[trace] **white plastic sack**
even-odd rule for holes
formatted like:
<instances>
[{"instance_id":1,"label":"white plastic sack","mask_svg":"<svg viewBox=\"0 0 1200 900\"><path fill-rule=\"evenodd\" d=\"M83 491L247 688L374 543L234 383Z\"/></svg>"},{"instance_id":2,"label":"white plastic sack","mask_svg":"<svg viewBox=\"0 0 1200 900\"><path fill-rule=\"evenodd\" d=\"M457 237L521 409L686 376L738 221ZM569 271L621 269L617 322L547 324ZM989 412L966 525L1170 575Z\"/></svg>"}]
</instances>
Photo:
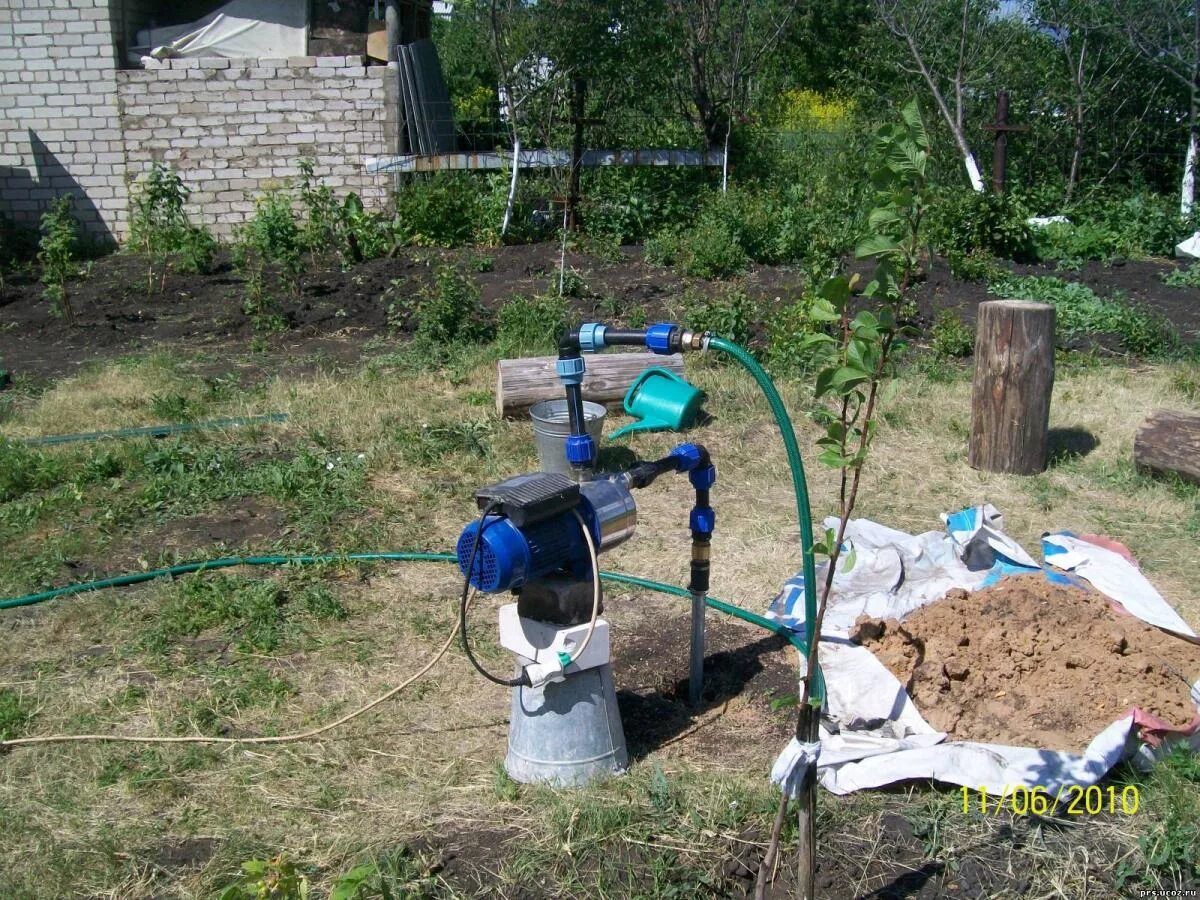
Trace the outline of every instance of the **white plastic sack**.
<instances>
[{"instance_id":1,"label":"white plastic sack","mask_svg":"<svg viewBox=\"0 0 1200 900\"><path fill-rule=\"evenodd\" d=\"M1122 759L1136 753L1146 762L1154 753L1134 737L1135 724L1146 734L1170 736L1165 725L1137 711L1104 727L1082 754L973 742L949 742L926 722L901 684L870 650L849 641L849 630L860 615L894 619L941 598L952 587L974 590L1010 574L1042 570L1026 551L1003 532L1003 519L994 507L984 505L943 516L948 530L914 536L862 519L849 522L846 537L858 559L850 573L837 572L825 618L820 653L827 691L825 717L830 727L821 728L820 779L825 788L838 794L914 779L933 779L997 793L1016 787L1042 787L1053 793L1066 786L1094 784ZM1048 576L1056 580L1083 579L1138 618L1187 638L1195 634L1128 559L1101 544L1063 532L1043 537ZM803 574L788 580L766 615L802 632L804 627ZM1200 708L1200 683L1193 690L1193 698ZM1184 736L1200 746L1200 734L1194 733ZM817 582L823 584L825 567L820 567Z\"/></svg>"},{"instance_id":2,"label":"white plastic sack","mask_svg":"<svg viewBox=\"0 0 1200 900\"><path fill-rule=\"evenodd\" d=\"M223 58L246 59L283 58L306 55L308 28L308 0L232 0L214 12L192 23L139 31L137 37L138 49L157 59L172 58ZM134 58L139 59L141 54L133 53Z\"/></svg>"}]
</instances>

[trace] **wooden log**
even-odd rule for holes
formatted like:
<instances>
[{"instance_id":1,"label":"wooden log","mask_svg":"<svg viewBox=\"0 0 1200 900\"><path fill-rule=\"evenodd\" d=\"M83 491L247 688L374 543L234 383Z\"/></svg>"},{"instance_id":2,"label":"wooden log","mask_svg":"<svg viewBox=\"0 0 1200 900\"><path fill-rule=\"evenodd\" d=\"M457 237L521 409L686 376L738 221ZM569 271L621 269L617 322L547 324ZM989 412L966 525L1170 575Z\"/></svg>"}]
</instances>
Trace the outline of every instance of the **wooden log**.
<instances>
[{"instance_id":1,"label":"wooden log","mask_svg":"<svg viewBox=\"0 0 1200 900\"><path fill-rule=\"evenodd\" d=\"M620 403L630 386L646 368L661 367L683 375L683 362L681 354L663 356L647 352L611 352L598 355L586 355L586 368L582 389L584 400L607 404ZM506 417L526 415L530 406L543 400L563 398L564 392L555 370L556 356L499 360L496 394L496 407L499 414Z\"/></svg>"},{"instance_id":2,"label":"wooden log","mask_svg":"<svg viewBox=\"0 0 1200 900\"><path fill-rule=\"evenodd\" d=\"M980 303L978 311L972 403L972 416L968 461L972 467L987 471L1029 475L1043 471L1047 463L1049 411L1054 378L1055 310L1052 305L1014 300L998 300Z\"/></svg>"},{"instance_id":3,"label":"wooden log","mask_svg":"<svg viewBox=\"0 0 1200 900\"><path fill-rule=\"evenodd\" d=\"M1173 474L1187 481L1200 484L1200 415L1160 410L1150 415L1136 432L1134 443L1134 461L1137 468L1155 474Z\"/></svg>"}]
</instances>

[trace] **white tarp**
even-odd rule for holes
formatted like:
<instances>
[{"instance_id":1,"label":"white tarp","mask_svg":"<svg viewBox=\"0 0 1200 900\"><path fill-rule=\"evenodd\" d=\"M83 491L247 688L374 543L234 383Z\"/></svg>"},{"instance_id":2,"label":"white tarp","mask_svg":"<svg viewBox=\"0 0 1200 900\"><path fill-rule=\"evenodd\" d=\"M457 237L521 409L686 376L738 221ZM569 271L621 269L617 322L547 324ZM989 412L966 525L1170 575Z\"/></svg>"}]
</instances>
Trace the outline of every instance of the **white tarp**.
<instances>
[{"instance_id":1,"label":"white tarp","mask_svg":"<svg viewBox=\"0 0 1200 900\"><path fill-rule=\"evenodd\" d=\"M859 615L896 619L943 596L951 588L977 589L1012 573L1043 570L1004 530L1001 514L988 504L945 516L946 531L910 535L864 519L849 522L846 544L853 546L858 560L850 572L836 574L824 622L820 655L827 688L819 758L821 783L838 795L912 779L933 779L997 793L1017 787L1042 787L1053 794L1070 785L1086 786L1098 781L1122 759L1137 753L1152 759L1152 752L1137 737L1136 724L1144 736L1173 737L1170 726L1137 710L1102 729L1082 754L973 742L949 742L926 722L900 682L869 650L849 641L849 632ZM1146 622L1194 640L1194 633L1141 573L1133 561L1102 542L1062 533L1043 536L1046 577L1064 581L1084 581ZM803 575L788 580L766 615L804 632ZM798 749L789 744L777 767L782 776ZM1200 682L1193 689L1193 698L1200 709ZM817 584L824 584L824 567L817 568Z\"/></svg>"},{"instance_id":2,"label":"white tarp","mask_svg":"<svg viewBox=\"0 0 1200 900\"><path fill-rule=\"evenodd\" d=\"M145 30L137 32L137 46L130 54L136 60L147 54L154 58L220 58L243 59L282 58L306 55L308 30L308 0L232 0L212 13L192 23Z\"/></svg>"}]
</instances>

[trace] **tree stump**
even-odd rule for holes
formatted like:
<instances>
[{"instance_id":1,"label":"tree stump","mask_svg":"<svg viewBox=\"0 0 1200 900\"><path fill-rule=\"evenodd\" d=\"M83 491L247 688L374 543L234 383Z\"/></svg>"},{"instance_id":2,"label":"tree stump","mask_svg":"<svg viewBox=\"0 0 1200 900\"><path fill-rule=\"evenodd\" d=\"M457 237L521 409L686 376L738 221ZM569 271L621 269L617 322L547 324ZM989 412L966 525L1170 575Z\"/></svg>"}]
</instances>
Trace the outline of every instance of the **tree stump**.
<instances>
[{"instance_id":1,"label":"tree stump","mask_svg":"<svg viewBox=\"0 0 1200 900\"><path fill-rule=\"evenodd\" d=\"M1134 461L1137 469L1157 474L1172 474L1194 483L1200 483L1200 415L1159 410L1151 414L1136 432L1134 444Z\"/></svg>"},{"instance_id":2,"label":"tree stump","mask_svg":"<svg viewBox=\"0 0 1200 900\"><path fill-rule=\"evenodd\" d=\"M972 418L968 460L972 467L987 471L1016 474L1035 474L1044 470L1047 464L1049 411L1054 377L1055 310L1052 305L1014 300L998 300L981 303L978 310L972 404Z\"/></svg>"}]
</instances>

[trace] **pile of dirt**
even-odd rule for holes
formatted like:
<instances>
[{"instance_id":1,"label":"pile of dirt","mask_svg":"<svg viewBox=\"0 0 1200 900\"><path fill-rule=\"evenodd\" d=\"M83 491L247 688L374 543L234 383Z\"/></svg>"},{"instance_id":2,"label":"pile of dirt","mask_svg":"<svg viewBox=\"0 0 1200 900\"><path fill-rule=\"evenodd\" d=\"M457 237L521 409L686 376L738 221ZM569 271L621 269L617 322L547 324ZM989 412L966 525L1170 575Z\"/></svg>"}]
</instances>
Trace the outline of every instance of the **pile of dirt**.
<instances>
[{"instance_id":1,"label":"pile of dirt","mask_svg":"<svg viewBox=\"0 0 1200 900\"><path fill-rule=\"evenodd\" d=\"M1190 698L1190 687L1200 676L1200 648L1115 610L1104 596L1078 588L1051 584L1038 574L1011 578L974 593L953 589L940 601L913 612L902 621L859 617L851 637L871 650L904 685L928 723L953 738L1080 752L1101 730L1136 706L1174 725L1183 727L1195 720L1198 710Z\"/></svg>"}]
</instances>

